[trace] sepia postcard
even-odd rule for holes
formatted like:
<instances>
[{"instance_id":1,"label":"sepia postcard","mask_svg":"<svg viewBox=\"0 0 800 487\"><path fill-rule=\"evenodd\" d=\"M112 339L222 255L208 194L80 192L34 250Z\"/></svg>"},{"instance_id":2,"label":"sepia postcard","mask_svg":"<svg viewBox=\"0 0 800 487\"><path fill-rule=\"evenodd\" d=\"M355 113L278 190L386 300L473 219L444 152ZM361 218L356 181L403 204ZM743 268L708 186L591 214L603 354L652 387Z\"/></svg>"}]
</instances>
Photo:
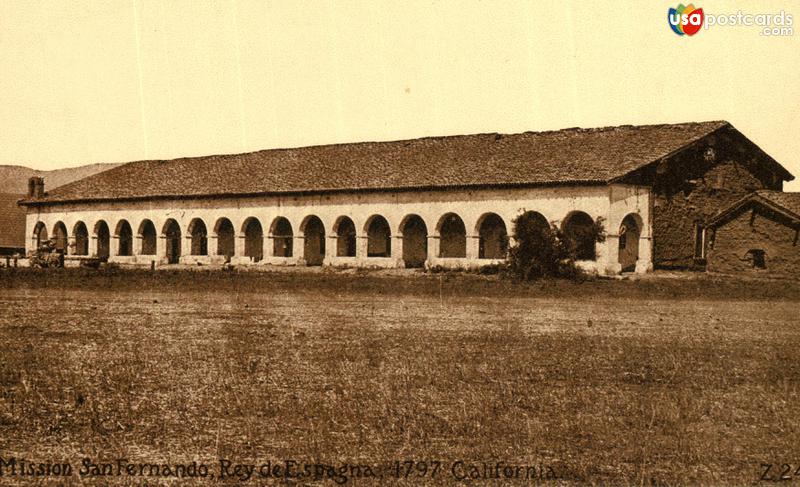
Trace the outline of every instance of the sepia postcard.
<instances>
[{"instance_id":1,"label":"sepia postcard","mask_svg":"<svg viewBox=\"0 0 800 487\"><path fill-rule=\"evenodd\" d=\"M57 0L46 2L0 2L0 464L0 485L116 486L533 485L800 485L800 66L799 3L795 0L601 3L524 1Z\"/></svg>"}]
</instances>

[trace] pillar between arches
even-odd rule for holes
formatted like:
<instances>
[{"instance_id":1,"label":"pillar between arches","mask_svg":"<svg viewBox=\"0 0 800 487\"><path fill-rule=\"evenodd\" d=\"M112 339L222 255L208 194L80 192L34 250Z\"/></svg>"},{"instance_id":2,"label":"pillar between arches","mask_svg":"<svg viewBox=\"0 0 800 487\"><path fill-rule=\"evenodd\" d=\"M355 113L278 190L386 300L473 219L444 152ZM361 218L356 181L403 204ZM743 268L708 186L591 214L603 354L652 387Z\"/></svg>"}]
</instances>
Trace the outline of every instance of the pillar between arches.
<instances>
[{"instance_id":1,"label":"pillar between arches","mask_svg":"<svg viewBox=\"0 0 800 487\"><path fill-rule=\"evenodd\" d=\"M236 265L246 265L251 263L252 259L246 256L245 253L246 236L243 234L241 235L236 235L234 238L234 254L231 258L230 263Z\"/></svg>"},{"instance_id":2,"label":"pillar between arches","mask_svg":"<svg viewBox=\"0 0 800 487\"><path fill-rule=\"evenodd\" d=\"M109 257L116 257L119 253L119 235L112 235L109 241Z\"/></svg>"},{"instance_id":3,"label":"pillar between arches","mask_svg":"<svg viewBox=\"0 0 800 487\"><path fill-rule=\"evenodd\" d=\"M292 254L295 260L296 265L301 266L306 265L305 254L305 236L301 235L293 235L292 237L293 239Z\"/></svg>"},{"instance_id":4,"label":"pillar between arches","mask_svg":"<svg viewBox=\"0 0 800 487\"><path fill-rule=\"evenodd\" d=\"M598 264L598 271L607 275L613 275L620 274L622 270L622 266L619 262L619 235L607 235L604 242L595 244L596 260Z\"/></svg>"},{"instance_id":5,"label":"pillar between arches","mask_svg":"<svg viewBox=\"0 0 800 487\"><path fill-rule=\"evenodd\" d=\"M276 237L271 234L267 234L269 235L264 235L263 239L264 249L263 255L265 261L274 257L275 257L274 253L275 239Z\"/></svg>"},{"instance_id":6,"label":"pillar between arches","mask_svg":"<svg viewBox=\"0 0 800 487\"><path fill-rule=\"evenodd\" d=\"M480 235L466 235L466 249L465 258L472 260L477 260L479 257L480 239Z\"/></svg>"},{"instance_id":7,"label":"pillar between arches","mask_svg":"<svg viewBox=\"0 0 800 487\"><path fill-rule=\"evenodd\" d=\"M166 235L159 235L156 240L156 253L157 257L161 260L166 260L167 256L167 239Z\"/></svg>"},{"instance_id":8,"label":"pillar between arches","mask_svg":"<svg viewBox=\"0 0 800 487\"><path fill-rule=\"evenodd\" d=\"M245 253L246 235L237 235L234 240L234 253L236 257L245 258Z\"/></svg>"},{"instance_id":9,"label":"pillar between arches","mask_svg":"<svg viewBox=\"0 0 800 487\"><path fill-rule=\"evenodd\" d=\"M403 257L403 235L392 235L391 250L391 257L395 262L396 267L401 268L405 268L405 263Z\"/></svg>"},{"instance_id":10,"label":"pillar between arches","mask_svg":"<svg viewBox=\"0 0 800 487\"><path fill-rule=\"evenodd\" d=\"M365 259L368 257L369 241L368 235L360 234L356 236L356 257L359 259Z\"/></svg>"},{"instance_id":11,"label":"pillar between arches","mask_svg":"<svg viewBox=\"0 0 800 487\"><path fill-rule=\"evenodd\" d=\"M218 252L218 236L213 234L211 235L207 235L207 255L212 256L220 255Z\"/></svg>"},{"instance_id":12,"label":"pillar between arches","mask_svg":"<svg viewBox=\"0 0 800 487\"><path fill-rule=\"evenodd\" d=\"M635 272L638 274L649 272L653 270L652 257L652 237L646 236L640 236L639 243L639 257L636 263Z\"/></svg>"},{"instance_id":13,"label":"pillar between arches","mask_svg":"<svg viewBox=\"0 0 800 487\"><path fill-rule=\"evenodd\" d=\"M433 259L439 258L440 248L440 237L437 235L427 235L428 243L428 257L426 261L427 266L431 261Z\"/></svg>"},{"instance_id":14,"label":"pillar between arches","mask_svg":"<svg viewBox=\"0 0 800 487\"><path fill-rule=\"evenodd\" d=\"M67 240L67 245L65 249L65 255L73 255L76 253L77 249L77 240L75 236L69 236Z\"/></svg>"},{"instance_id":15,"label":"pillar between arches","mask_svg":"<svg viewBox=\"0 0 800 487\"><path fill-rule=\"evenodd\" d=\"M88 253L91 257L92 256L96 257L98 253L98 238L96 235L92 235L89 239L88 244Z\"/></svg>"},{"instance_id":16,"label":"pillar between arches","mask_svg":"<svg viewBox=\"0 0 800 487\"><path fill-rule=\"evenodd\" d=\"M326 236L327 240L325 250L325 255L323 261L323 265L332 265L334 260L337 256L338 248L338 235L334 234L331 234Z\"/></svg>"}]
</instances>

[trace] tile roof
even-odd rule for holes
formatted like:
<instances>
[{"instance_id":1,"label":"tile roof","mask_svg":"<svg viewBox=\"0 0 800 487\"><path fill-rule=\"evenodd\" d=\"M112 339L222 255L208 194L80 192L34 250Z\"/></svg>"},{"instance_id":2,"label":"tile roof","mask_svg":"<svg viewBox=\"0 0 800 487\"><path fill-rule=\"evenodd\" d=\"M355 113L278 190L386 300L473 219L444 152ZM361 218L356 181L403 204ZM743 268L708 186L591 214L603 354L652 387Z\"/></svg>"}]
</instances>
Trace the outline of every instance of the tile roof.
<instances>
[{"instance_id":1,"label":"tile roof","mask_svg":"<svg viewBox=\"0 0 800 487\"><path fill-rule=\"evenodd\" d=\"M800 192L785 192L769 190L760 190L755 193L768 200L777 206L782 208L793 214L800 219Z\"/></svg>"},{"instance_id":2,"label":"tile roof","mask_svg":"<svg viewBox=\"0 0 800 487\"><path fill-rule=\"evenodd\" d=\"M715 227L728 221L729 216L737 214L739 210L747 207L752 204L756 204L770 208L779 212L800 223L800 192L785 192L773 190L759 190L750 193L721 210L706 222L706 226L711 227Z\"/></svg>"},{"instance_id":3,"label":"tile roof","mask_svg":"<svg viewBox=\"0 0 800 487\"><path fill-rule=\"evenodd\" d=\"M605 183L630 173L724 127L733 129L726 121L660 125L626 126L589 129L574 128L547 132L528 132L510 135L492 134L434 137L388 142L367 142L266 150L242 154L183 158L166 161L156 160L132 162L57 188L35 203L99 200L343 191L348 190L390 190L482 186L565 184L574 183Z\"/></svg>"}]
</instances>

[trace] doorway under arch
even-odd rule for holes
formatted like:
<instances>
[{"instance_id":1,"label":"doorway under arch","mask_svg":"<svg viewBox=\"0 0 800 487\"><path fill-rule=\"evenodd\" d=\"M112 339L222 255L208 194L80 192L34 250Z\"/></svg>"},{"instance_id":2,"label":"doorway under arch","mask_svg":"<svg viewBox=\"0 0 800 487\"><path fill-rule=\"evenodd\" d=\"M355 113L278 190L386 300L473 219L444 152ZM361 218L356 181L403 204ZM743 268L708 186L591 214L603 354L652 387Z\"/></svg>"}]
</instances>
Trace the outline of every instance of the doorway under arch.
<instances>
[{"instance_id":1,"label":"doorway under arch","mask_svg":"<svg viewBox=\"0 0 800 487\"><path fill-rule=\"evenodd\" d=\"M365 232L367 236L367 257L391 257L391 230L387 220L382 215L375 215L369 218L365 226Z\"/></svg>"},{"instance_id":2,"label":"doorway under arch","mask_svg":"<svg viewBox=\"0 0 800 487\"><path fill-rule=\"evenodd\" d=\"M216 255L225 256L227 260L235 254L235 233L233 223L227 218L223 217L218 219L215 225L215 232L217 240L217 244Z\"/></svg>"},{"instance_id":3,"label":"doorway under arch","mask_svg":"<svg viewBox=\"0 0 800 487\"><path fill-rule=\"evenodd\" d=\"M313 266L317 266L322 265L325 253L325 231L324 226L320 218L314 215L310 215L301 226L304 238L304 258L306 265Z\"/></svg>"},{"instance_id":4,"label":"doorway under arch","mask_svg":"<svg viewBox=\"0 0 800 487\"><path fill-rule=\"evenodd\" d=\"M565 219L562 225L562 230L564 234L574 247L576 260L596 260L596 237L593 219L587 213L580 211L573 211Z\"/></svg>"},{"instance_id":5,"label":"doorway under arch","mask_svg":"<svg viewBox=\"0 0 800 487\"><path fill-rule=\"evenodd\" d=\"M123 219L118 222L115 233L118 240L118 250L117 255L122 256L129 256L133 255L133 234L132 229L128 221Z\"/></svg>"},{"instance_id":6,"label":"doorway under arch","mask_svg":"<svg viewBox=\"0 0 800 487\"><path fill-rule=\"evenodd\" d=\"M151 220L146 219L141 222L139 227L138 234L141 239L141 255L155 255L157 251L157 235L155 226Z\"/></svg>"},{"instance_id":7,"label":"doorway under arch","mask_svg":"<svg viewBox=\"0 0 800 487\"><path fill-rule=\"evenodd\" d=\"M79 221L74 225L73 232L75 240L75 255L86 256L89 252L89 236L87 228L83 221Z\"/></svg>"},{"instance_id":8,"label":"doorway under arch","mask_svg":"<svg viewBox=\"0 0 800 487\"><path fill-rule=\"evenodd\" d=\"M272 255L276 257L292 257L293 253L293 238L294 238L292 226L288 219L284 217L277 217L272 223L270 232L273 242Z\"/></svg>"},{"instance_id":9,"label":"doorway under arch","mask_svg":"<svg viewBox=\"0 0 800 487\"><path fill-rule=\"evenodd\" d=\"M190 223L188 229L189 234L191 237L191 249L190 251L191 255L197 255L199 256L208 254L207 241L207 229L205 224L201 218L195 218Z\"/></svg>"},{"instance_id":10,"label":"doorway under arch","mask_svg":"<svg viewBox=\"0 0 800 487\"><path fill-rule=\"evenodd\" d=\"M466 257L466 230L462 219L454 213L448 213L441 218L438 224L440 240L440 246L439 257L444 258L462 258Z\"/></svg>"},{"instance_id":11,"label":"doorway under arch","mask_svg":"<svg viewBox=\"0 0 800 487\"><path fill-rule=\"evenodd\" d=\"M104 220L100 220L95 225L94 230L94 234L97 243L96 256L102 260L108 260L110 249L110 231L108 225Z\"/></svg>"},{"instance_id":12,"label":"doorway under arch","mask_svg":"<svg viewBox=\"0 0 800 487\"><path fill-rule=\"evenodd\" d=\"M168 219L163 228L162 233L165 237L166 241L166 256L168 263L175 264L179 262L181 254L181 230L179 224L173 219Z\"/></svg>"},{"instance_id":13,"label":"doorway under arch","mask_svg":"<svg viewBox=\"0 0 800 487\"><path fill-rule=\"evenodd\" d=\"M480 218L476 229L479 236L479 253L478 258L483 259L502 259L506 258L508 247L508 237L505 223L501 217L494 213L487 213Z\"/></svg>"},{"instance_id":14,"label":"doorway under arch","mask_svg":"<svg viewBox=\"0 0 800 487\"><path fill-rule=\"evenodd\" d=\"M637 262L639 258L639 244L642 228L641 217L637 214L631 213L623 219L619 229L619 262L623 272L630 272L635 270Z\"/></svg>"},{"instance_id":15,"label":"doorway under arch","mask_svg":"<svg viewBox=\"0 0 800 487\"><path fill-rule=\"evenodd\" d=\"M427 259L428 245L428 232L427 227L423 219L419 215L413 214L405 217L400 227L402 238L403 261L406 268L416 268L423 267Z\"/></svg>"},{"instance_id":16,"label":"doorway under arch","mask_svg":"<svg viewBox=\"0 0 800 487\"><path fill-rule=\"evenodd\" d=\"M352 219L346 216L341 216L336 223L333 230L337 237L336 240L336 255L339 257L355 257L357 249L356 229Z\"/></svg>"},{"instance_id":17,"label":"doorway under arch","mask_svg":"<svg viewBox=\"0 0 800 487\"><path fill-rule=\"evenodd\" d=\"M55 251L66 254L67 253L68 239L66 226L63 222L59 221L54 225L53 230L53 237L55 245Z\"/></svg>"},{"instance_id":18,"label":"doorway under arch","mask_svg":"<svg viewBox=\"0 0 800 487\"><path fill-rule=\"evenodd\" d=\"M37 248L43 245L48 242L48 234L46 226L43 222L37 222L34 228L33 234L33 238L35 242Z\"/></svg>"},{"instance_id":19,"label":"doorway under arch","mask_svg":"<svg viewBox=\"0 0 800 487\"><path fill-rule=\"evenodd\" d=\"M259 220L255 217L251 217L246 219L243 226L243 232L245 240L244 245L244 255L251 258L255 262L261 261L263 257L263 229Z\"/></svg>"}]
</instances>

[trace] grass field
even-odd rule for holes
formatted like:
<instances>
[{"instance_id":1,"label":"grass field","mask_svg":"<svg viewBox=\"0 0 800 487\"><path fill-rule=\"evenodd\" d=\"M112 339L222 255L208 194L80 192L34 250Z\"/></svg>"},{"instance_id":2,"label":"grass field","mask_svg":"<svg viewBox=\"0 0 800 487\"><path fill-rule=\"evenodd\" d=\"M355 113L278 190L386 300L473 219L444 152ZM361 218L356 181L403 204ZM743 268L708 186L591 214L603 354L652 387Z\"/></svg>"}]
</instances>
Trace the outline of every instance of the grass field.
<instances>
[{"instance_id":1,"label":"grass field","mask_svg":"<svg viewBox=\"0 0 800 487\"><path fill-rule=\"evenodd\" d=\"M449 484L476 465L484 478L483 464L535 466L534 472L566 484L683 485L757 485L767 463L774 465L767 476L777 477L785 463L800 468L800 287L796 282L697 278L518 285L476 275L401 276L364 273L99 272L78 270L0 272L0 456L37 463L69 463L74 470L66 483L171 483L173 478L79 475L85 456L94 462L171 464L206 463L217 481L224 470L218 459L231 460L229 481L242 485L273 485L257 475L261 464L293 460L348 469L299 480L312 485ZM233 475L235 463L256 465L251 477ZM368 467L381 479L358 478L353 466ZM29 483L32 477L9 477L8 468L0 482ZM481 479L472 485L493 485L496 479Z\"/></svg>"}]
</instances>

